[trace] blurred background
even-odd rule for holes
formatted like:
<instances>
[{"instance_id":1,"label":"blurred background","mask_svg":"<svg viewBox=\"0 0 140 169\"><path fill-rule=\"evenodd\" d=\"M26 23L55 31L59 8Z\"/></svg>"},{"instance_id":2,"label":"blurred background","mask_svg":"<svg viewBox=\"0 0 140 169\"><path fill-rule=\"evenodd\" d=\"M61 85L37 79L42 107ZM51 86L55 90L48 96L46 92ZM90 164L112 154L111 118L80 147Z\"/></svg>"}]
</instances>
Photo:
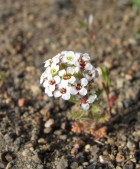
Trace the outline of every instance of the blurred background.
<instances>
[{"instance_id":1,"label":"blurred background","mask_svg":"<svg viewBox=\"0 0 140 169\"><path fill-rule=\"evenodd\" d=\"M111 74L115 77L115 84L118 84L120 88L124 83L123 79L128 81L128 83L133 79L137 79L139 75L139 63L140 47L139 49L140 41L140 0L105 0L85 0L87 1L79 0L75 1L71 0L1 0L0 7L0 57L1 61L0 65L1 69L1 77L7 71L12 74L11 77L14 77L16 82L16 77L24 77L24 82L26 87L27 87L26 83L38 83L38 79L41 73L40 70L43 71L43 62L47 59L52 57L62 50L70 50L89 53L97 66L101 63L103 63L111 70ZM35 79L30 80L30 74L33 79L32 74L36 74ZM30 67L28 71L28 66L31 66L34 71L30 73ZM28 81L25 77L27 77L29 72ZM17 78L17 81L21 78Z\"/></svg>"}]
</instances>

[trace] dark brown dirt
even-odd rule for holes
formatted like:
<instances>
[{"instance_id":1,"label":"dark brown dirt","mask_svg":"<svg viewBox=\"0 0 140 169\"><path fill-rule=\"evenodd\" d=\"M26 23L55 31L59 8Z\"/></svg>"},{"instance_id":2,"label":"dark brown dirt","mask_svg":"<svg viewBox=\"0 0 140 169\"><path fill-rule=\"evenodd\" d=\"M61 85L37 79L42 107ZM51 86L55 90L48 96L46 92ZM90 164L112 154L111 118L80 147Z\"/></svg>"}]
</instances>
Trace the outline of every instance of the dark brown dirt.
<instances>
[{"instance_id":1,"label":"dark brown dirt","mask_svg":"<svg viewBox=\"0 0 140 169\"><path fill-rule=\"evenodd\" d=\"M0 5L0 169L97 169L140 169L140 72L140 11L138 7L126 0L97 0L88 0L84 1L64 0L1 0ZM94 63L98 68L102 62L109 68L112 81L112 85L111 90L117 92L118 97L115 105L112 111L114 118L106 124L108 128L107 134L107 138L103 138L98 141L90 135L82 133L77 135L71 131L71 127L72 121L66 117L67 112L71 110L72 106L69 102L64 103L60 100L48 99L39 83L39 79L43 71L43 62L47 59L53 56L63 50L70 50L82 52L88 52L93 57ZM93 17L92 23L88 20ZM44 126L51 125L48 127Z\"/></svg>"}]
</instances>

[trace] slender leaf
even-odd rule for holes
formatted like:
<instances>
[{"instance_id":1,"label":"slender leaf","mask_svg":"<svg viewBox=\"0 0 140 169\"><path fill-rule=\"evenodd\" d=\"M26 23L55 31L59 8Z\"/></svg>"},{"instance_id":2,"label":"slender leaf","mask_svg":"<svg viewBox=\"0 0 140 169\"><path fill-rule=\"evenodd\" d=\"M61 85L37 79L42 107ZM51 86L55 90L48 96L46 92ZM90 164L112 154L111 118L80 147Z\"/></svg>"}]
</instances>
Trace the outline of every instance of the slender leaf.
<instances>
[{"instance_id":1,"label":"slender leaf","mask_svg":"<svg viewBox=\"0 0 140 169\"><path fill-rule=\"evenodd\" d=\"M111 79L109 77L109 71L107 67L103 64L101 65L102 75L104 80L109 86L111 83Z\"/></svg>"}]
</instances>

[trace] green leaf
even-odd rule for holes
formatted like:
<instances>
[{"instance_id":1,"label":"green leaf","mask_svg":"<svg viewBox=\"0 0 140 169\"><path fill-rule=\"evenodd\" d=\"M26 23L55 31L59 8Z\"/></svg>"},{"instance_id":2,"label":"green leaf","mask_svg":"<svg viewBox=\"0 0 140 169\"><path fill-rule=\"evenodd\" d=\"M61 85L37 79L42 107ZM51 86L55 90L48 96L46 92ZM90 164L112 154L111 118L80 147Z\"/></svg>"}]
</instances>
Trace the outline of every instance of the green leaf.
<instances>
[{"instance_id":1,"label":"green leaf","mask_svg":"<svg viewBox=\"0 0 140 169\"><path fill-rule=\"evenodd\" d=\"M109 77L109 71L107 67L103 64L101 66L102 76L105 82L109 85L111 84L111 79Z\"/></svg>"},{"instance_id":2,"label":"green leaf","mask_svg":"<svg viewBox=\"0 0 140 169\"><path fill-rule=\"evenodd\" d=\"M76 120L85 119L89 119L87 118L89 117L85 116L85 112L83 111L77 111L75 112L70 112L68 113L68 117L73 119Z\"/></svg>"},{"instance_id":3,"label":"green leaf","mask_svg":"<svg viewBox=\"0 0 140 169\"><path fill-rule=\"evenodd\" d=\"M74 103L79 103L79 99L78 99L74 96L71 95L69 102L70 101Z\"/></svg>"},{"instance_id":4,"label":"green leaf","mask_svg":"<svg viewBox=\"0 0 140 169\"><path fill-rule=\"evenodd\" d=\"M91 109L91 111L92 115L97 114L100 112L100 106L99 101L98 103L97 101L93 103Z\"/></svg>"},{"instance_id":5,"label":"green leaf","mask_svg":"<svg viewBox=\"0 0 140 169\"><path fill-rule=\"evenodd\" d=\"M83 116L82 118L81 116L81 120L89 120L91 119L87 116Z\"/></svg>"},{"instance_id":6,"label":"green leaf","mask_svg":"<svg viewBox=\"0 0 140 169\"><path fill-rule=\"evenodd\" d=\"M109 86L104 83L103 84L103 88L108 95L109 93Z\"/></svg>"},{"instance_id":7,"label":"green leaf","mask_svg":"<svg viewBox=\"0 0 140 169\"><path fill-rule=\"evenodd\" d=\"M102 94L103 90L103 89L98 88L98 91L97 89L96 93L98 97Z\"/></svg>"},{"instance_id":8,"label":"green leaf","mask_svg":"<svg viewBox=\"0 0 140 169\"><path fill-rule=\"evenodd\" d=\"M132 3L138 7L140 7L140 0L131 0Z\"/></svg>"}]
</instances>

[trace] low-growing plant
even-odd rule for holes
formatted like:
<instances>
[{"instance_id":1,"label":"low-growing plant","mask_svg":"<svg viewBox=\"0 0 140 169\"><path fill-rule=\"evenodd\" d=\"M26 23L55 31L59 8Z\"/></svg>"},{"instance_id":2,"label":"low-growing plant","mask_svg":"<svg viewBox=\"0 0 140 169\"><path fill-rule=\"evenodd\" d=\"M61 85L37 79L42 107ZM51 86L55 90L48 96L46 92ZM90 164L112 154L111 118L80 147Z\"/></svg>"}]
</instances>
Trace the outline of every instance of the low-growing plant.
<instances>
[{"instance_id":1,"label":"low-growing plant","mask_svg":"<svg viewBox=\"0 0 140 169\"><path fill-rule=\"evenodd\" d=\"M111 112L111 108L109 103L109 99L110 87L111 81L109 77L109 72L107 68L103 65L101 65L102 77L102 88L99 88L97 78L98 80L98 72L97 70L91 63L90 57L88 53L81 53L70 51L62 51L62 52L58 54L51 59L49 59L45 62L45 66L44 66L46 69L42 75L41 74L40 83L43 84L44 89L45 87L45 92L49 97L60 98L65 99L63 100L68 100L76 104L77 107L81 106L81 109L77 109L73 110L68 113L68 117L78 121L79 120L91 121L92 120L97 123L102 123L106 121L109 117L109 114L105 112L102 110L101 101L101 95L104 91L106 94L109 110L109 112Z\"/></svg>"}]
</instances>

